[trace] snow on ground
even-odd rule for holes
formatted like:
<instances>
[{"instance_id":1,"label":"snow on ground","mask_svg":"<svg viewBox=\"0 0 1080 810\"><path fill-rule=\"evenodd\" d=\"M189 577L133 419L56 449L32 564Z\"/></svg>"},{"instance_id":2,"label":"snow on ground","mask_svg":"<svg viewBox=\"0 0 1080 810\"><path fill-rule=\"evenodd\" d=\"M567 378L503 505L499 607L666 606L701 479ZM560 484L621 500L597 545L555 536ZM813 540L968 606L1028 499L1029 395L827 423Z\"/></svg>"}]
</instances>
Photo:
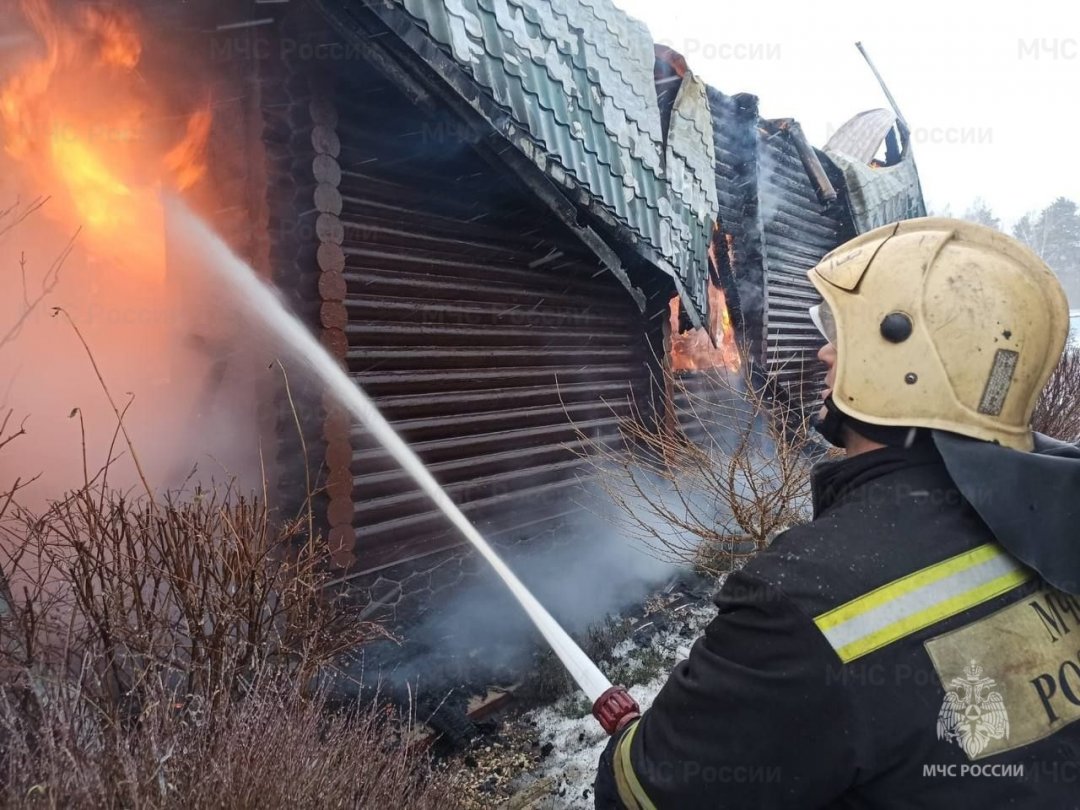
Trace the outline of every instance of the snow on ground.
<instances>
[{"instance_id":1,"label":"snow on ground","mask_svg":"<svg viewBox=\"0 0 1080 810\"><path fill-rule=\"evenodd\" d=\"M567 696L548 706L529 713L525 719L535 723L540 732L542 750L547 751L541 768L523 780L521 786L522 791L540 781L550 781L550 787L543 790L544 798L526 805L534 810L591 810L593 806L593 784L600 756L609 738L591 714L588 700L580 694ZM667 626L642 644L629 639L620 643L613 652L617 671L625 673L649 673L649 680L630 686L629 691L643 711L650 706L675 665L686 658L694 641L701 635L706 625L717 613L711 604L690 604L668 617Z\"/></svg>"}]
</instances>

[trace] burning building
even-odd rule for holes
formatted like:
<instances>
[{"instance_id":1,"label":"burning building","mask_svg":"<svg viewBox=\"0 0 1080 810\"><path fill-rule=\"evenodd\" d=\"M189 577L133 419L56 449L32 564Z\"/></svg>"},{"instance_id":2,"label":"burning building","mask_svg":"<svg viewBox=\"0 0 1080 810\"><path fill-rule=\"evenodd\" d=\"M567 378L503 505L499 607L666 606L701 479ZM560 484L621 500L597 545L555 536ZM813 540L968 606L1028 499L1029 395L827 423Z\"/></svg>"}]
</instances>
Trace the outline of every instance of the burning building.
<instances>
[{"instance_id":1,"label":"burning building","mask_svg":"<svg viewBox=\"0 0 1080 810\"><path fill-rule=\"evenodd\" d=\"M809 145L798 123L790 119L764 120L757 114L757 98L748 94L728 96L710 87L709 98L713 117L719 206L718 233L724 238L713 265L720 277L733 320L749 358L776 393L800 410L817 402L819 334L807 316L807 308L819 302L817 295L805 273L833 248L856 235L888 222L921 216L926 213L906 122L895 112L878 108L859 114L837 131L822 151ZM888 157L882 162L876 157L884 146Z\"/></svg>"},{"instance_id":2,"label":"burning building","mask_svg":"<svg viewBox=\"0 0 1080 810\"><path fill-rule=\"evenodd\" d=\"M690 373L747 362L775 381L781 395L802 398L817 339L805 311L815 300L804 274L826 251L885 216L920 214L921 198L906 139L898 152L889 113L865 114L837 133L824 151L811 148L794 122L761 120L753 95L728 96L704 84L677 53L655 46L647 30L605 0L419 0L216 3L141 4L142 35L163 42L190 68L171 90L179 137L161 157L168 188L184 192L244 259L268 279L417 452L446 490L485 535L508 542L543 534L580 509L573 498L590 444L617 439L619 421L632 415L658 425L675 405L664 388L665 368ZM246 391L237 421L256 426L282 510L297 508L314 488L315 512L343 574L380 604L451 585L463 572L460 538L383 451L314 386L255 371L257 352L223 349L240 337L208 312L199 324L215 358L193 410L200 414L225 385ZM160 261L141 263L173 275L166 226L146 216L122 228L159 237ZM129 36L95 57L134 66ZM889 158L876 165L878 142L892 137ZM24 0L25 13L44 13L44 0ZM101 181L101 166L83 161L90 180ZM77 187L72 200L93 202Z\"/></svg>"}]
</instances>

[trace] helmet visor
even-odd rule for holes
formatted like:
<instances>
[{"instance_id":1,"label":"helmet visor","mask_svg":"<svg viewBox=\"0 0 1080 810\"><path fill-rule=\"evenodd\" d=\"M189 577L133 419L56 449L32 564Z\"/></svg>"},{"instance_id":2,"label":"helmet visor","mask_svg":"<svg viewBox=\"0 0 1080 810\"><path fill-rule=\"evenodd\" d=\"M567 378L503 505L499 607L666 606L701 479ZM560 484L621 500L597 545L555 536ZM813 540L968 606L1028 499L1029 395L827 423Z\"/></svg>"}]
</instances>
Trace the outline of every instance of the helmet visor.
<instances>
[{"instance_id":1,"label":"helmet visor","mask_svg":"<svg viewBox=\"0 0 1080 810\"><path fill-rule=\"evenodd\" d=\"M836 323L827 301L809 308L809 314L813 323L818 330L826 339L830 343L835 344L837 339Z\"/></svg>"}]
</instances>

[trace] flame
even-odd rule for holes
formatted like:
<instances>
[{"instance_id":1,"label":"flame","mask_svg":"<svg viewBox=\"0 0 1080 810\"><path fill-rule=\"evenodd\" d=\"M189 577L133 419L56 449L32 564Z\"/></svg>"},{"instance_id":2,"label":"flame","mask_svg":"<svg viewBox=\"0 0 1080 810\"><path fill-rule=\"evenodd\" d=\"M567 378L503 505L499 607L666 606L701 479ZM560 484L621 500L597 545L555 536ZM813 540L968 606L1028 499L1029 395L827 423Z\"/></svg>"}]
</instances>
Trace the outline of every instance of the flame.
<instances>
[{"instance_id":1,"label":"flame","mask_svg":"<svg viewBox=\"0 0 1080 810\"><path fill-rule=\"evenodd\" d=\"M674 371L700 371L718 368L725 368L730 371L738 371L741 366L741 358L732 321L723 290L716 286L710 276L707 283L710 317L708 329L695 329L679 335L680 303L677 294L670 302L670 318L672 341L672 363ZM713 235L708 251L710 262L713 268L720 268L720 244L724 246L728 267L735 267L734 240L732 234L724 234L718 222L713 225Z\"/></svg>"},{"instance_id":2,"label":"flame","mask_svg":"<svg viewBox=\"0 0 1080 810\"><path fill-rule=\"evenodd\" d=\"M718 368L736 371L742 366L733 324L723 291L709 280L708 291L710 307L710 320L709 329L694 329L682 334L678 333L681 301L677 295L671 299L671 320L672 366L674 371L701 371Z\"/></svg>"},{"instance_id":3,"label":"flame","mask_svg":"<svg viewBox=\"0 0 1080 810\"><path fill-rule=\"evenodd\" d=\"M738 264L736 260L734 235L730 233L724 233L724 245L728 263L728 267L735 268ZM714 262L714 267L719 254L713 244L710 247L710 256Z\"/></svg>"},{"instance_id":4,"label":"flame","mask_svg":"<svg viewBox=\"0 0 1080 810\"><path fill-rule=\"evenodd\" d=\"M142 44L137 32L130 20L95 7L82 8L82 12L87 30L100 39L99 58L102 64L133 71L141 59ZM41 4L39 0L34 5Z\"/></svg>"},{"instance_id":5,"label":"flame","mask_svg":"<svg viewBox=\"0 0 1080 810\"><path fill-rule=\"evenodd\" d=\"M212 119L208 108L195 111L187 118L185 134L173 145L166 143L169 114L160 108L160 93L149 87L139 70L144 50L134 15L118 8L84 5L60 15L47 0L20 0L19 6L28 25L40 37L43 53L28 59L0 85L0 134L5 152L16 161L35 193L52 195L46 213L63 224L83 229L84 246L93 254L109 260L109 267L123 268L145 282L161 282L165 276L165 239L160 195L164 190L182 191L196 184L206 173L205 154Z\"/></svg>"},{"instance_id":6,"label":"flame","mask_svg":"<svg viewBox=\"0 0 1080 810\"><path fill-rule=\"evenodd\" d=\"M208 108L196 112L189 118L185 137L163 157L164 164L173 174L177 190L185 190L195 185L206 174L206 166L203 157L210 132L212 117Z\"/></svg>"}]
</instances>

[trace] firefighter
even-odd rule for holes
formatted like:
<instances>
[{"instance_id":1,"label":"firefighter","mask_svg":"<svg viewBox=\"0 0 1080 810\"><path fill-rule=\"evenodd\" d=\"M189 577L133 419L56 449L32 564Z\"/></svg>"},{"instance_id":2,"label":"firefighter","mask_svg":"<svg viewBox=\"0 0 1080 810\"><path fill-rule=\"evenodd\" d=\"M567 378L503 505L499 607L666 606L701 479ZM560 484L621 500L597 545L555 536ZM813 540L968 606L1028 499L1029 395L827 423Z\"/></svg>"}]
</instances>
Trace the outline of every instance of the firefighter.
<instances>
[{"instance_id":1,"label":"firefighter","mask_svg":"<svg viewBox=\"0 0 1080 810\"><path fill-rule=\"evenodd\" d=\"M1034 434L1029 425L1037 399L1066 344L1067 300L1053 273L1022 244L987 227L948 219L924 218L875 229L834 250L808 274L824 302L811 313L828 342L819 355L827 367L827 394L817 427L827 441L846 450L843 459L821 462L812 470L813 521L780 534L769 548L726 579L715 601L720 611L640 719L613 736L601 759L595 791L596 807L657 808L1080 807L1080 632L1080 449Z\"/></svg>"}]
</instances>

